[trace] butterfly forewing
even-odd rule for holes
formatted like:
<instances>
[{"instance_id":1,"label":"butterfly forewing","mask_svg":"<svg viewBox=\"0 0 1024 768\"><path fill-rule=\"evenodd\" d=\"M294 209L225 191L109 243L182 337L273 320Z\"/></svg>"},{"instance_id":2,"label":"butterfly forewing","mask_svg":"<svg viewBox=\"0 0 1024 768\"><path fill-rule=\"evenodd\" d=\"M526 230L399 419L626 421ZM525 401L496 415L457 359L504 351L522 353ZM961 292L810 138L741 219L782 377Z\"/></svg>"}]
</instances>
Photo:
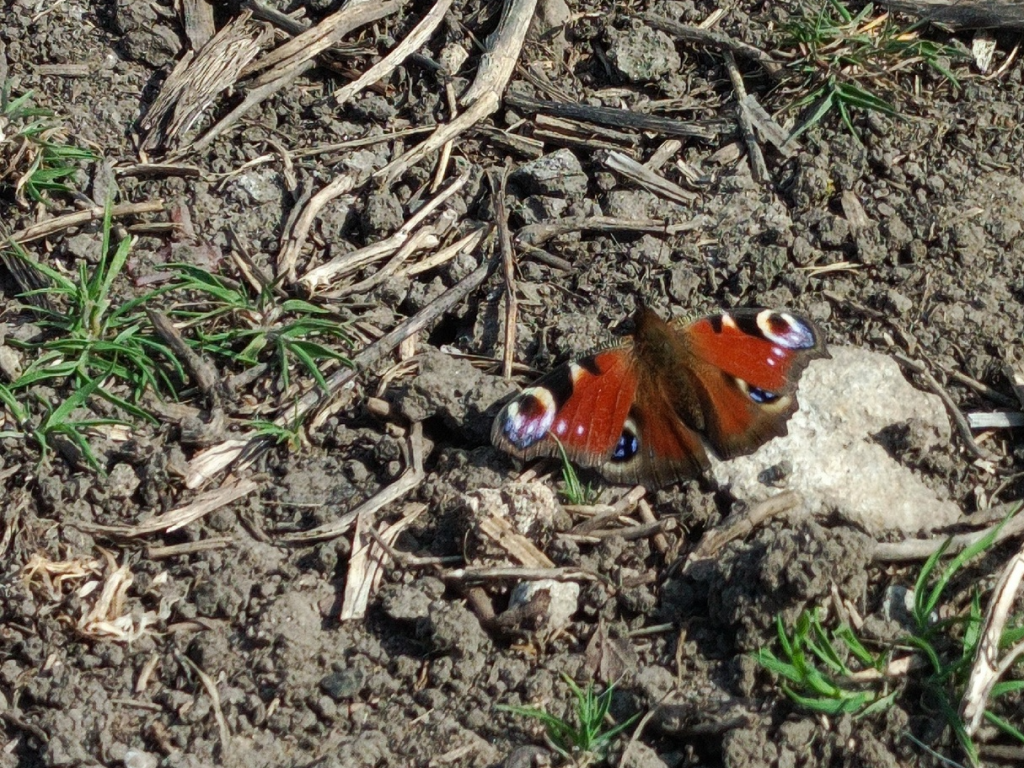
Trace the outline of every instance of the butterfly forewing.
<instances>
[{"instance_id":1,"label":"butterfly forewing","mask_svg":"<svg viewBox=\"0 0 1024 768\"><path fill-rule=\"evenodd\" d=\"M698 320L680 331L692 359L689 366L695 378L702 411L706 418L703 433L719 455L726 458L752 451L771 438L786 434L786 422L797 407L795 392L797 379L811 359L827 355L820 333L809 320L795 314L765 310L739 310Z\"/></svg>"},{"instance_id":2,"label":"butterfly forewing","mask_svg":"<svg viewBox=\"0 0 1024 768\"><path fill-rule=\"evenodd\" d=\"M612 348L561 366L545 376L506 405L496 419L492 431L492 443L522 459L559 455L559 441L570 458L583 466L596 466L610 457L619 441L628 412L634 401L637 379L631 368L633 358L628 348Z\"/></svg>"}]
</instances>

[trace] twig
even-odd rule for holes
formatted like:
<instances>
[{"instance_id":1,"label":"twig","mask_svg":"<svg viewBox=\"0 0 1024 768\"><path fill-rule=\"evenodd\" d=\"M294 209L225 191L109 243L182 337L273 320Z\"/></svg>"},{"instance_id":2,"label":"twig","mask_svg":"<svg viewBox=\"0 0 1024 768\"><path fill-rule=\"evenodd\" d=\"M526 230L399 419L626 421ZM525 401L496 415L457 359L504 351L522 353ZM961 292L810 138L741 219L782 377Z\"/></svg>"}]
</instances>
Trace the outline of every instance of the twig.
<instances>
[{"instance_id":1,"label":"twig","mask_svg":"<svg viewBox=\"0 0 1024 768\"><path fill-rule=\"evenodd\" d=\"M511 90L504 98L507 106L531 113L543 112L559 117L636 130L653 132L671 136L689 137L710 140L714 139L721 131L705 125L638 113L620 109L534 99Z\"/></svg>"},{"instance_id":2,"label":"twig","mask_svg":"<svg viewBox=\"0 0 1024 768\"><path fill-rule=\"evenodd\" d=\"M155 309L147 307L146 312L157 334L165 341L187 370L196 385L205 396L212 407L217 407L221 401L219 386L222 379L215 366L190 347L167 315Z\"/></svg>"},{"instance_id":3,"label":"twig","mask_svg":"<svg viewBox=\"0 0 1024 768\"><path fill-rule=\"evenodd\" d=\"M423 454L422 425L416 421L410 429L408 439L408 462L405 472L394 482L355 508L345 513L336 520L306 531L281 536L278 540L288 544L300 545L337 538L345 533L359 519L369 519L377 511L400 498L418 486L426 477L422 466Z\"/></svg>"},{"instance_id":4,"label":"twig","mask_svg":"<svg viewBox=\"0 0 1024 768\"><path fill-rule=\"evenodd\" d=\"M473 83L462 96L461 103L469 105L465 111L443 126L439 126L435 132L423 142L394 160L375 174L387 184L392 183L412 166L497 110L520 53L529 24L533 16L537 0L508 0L504 6L502 17L492 38L493 44L488 53L483 56Z\"/></svg>"},{"instance_id":5,"label":"twig","mask_svg":"<svg viewBox=\"0 0 1024 768\"><path fill-rule=\"evenodd\" d=\"M105 214L105 206L92 206L83 210L59 216L30 225L12 234L9 239L22 245L64 230L80 226L103 218ZM110 207L111 219L156 212L167 210L163 200L156 200L142 203L121 204Z\"/></svg>"},{"instance_id":6,"label":"twig","mask_svg":"<svg viewBox=\"0 0 1024 768\"><path fill-rule=\"evenodd\" d=\"M718 526L705 534L698 545L688 556L684 569L696 562L714 557L730 541L745 536L766 520L789 511L797 507L801 500L800 495L793 491L785 491L728 517Z\"/></svg>"},{"instance_id":7,"label":"twig","mask_svg":"<svg viewBox=\"0 0 1024 768\"><path fill-rule=\"evenodd\" d=\"M967 736L973 736L981 724L993 687L1024 652L1024 643L1018 643L1006 652L1002 661L998 661L1002 635L1024 575L1024 548L1021 548L1006 564L992 593L983 624L984 629L977 647L970 677L966 686L960 709L960 716L965 725Z\"/></svg>"},{"instance_id":8,"label":"twig","mask_svg":"<svg viewBox=\"0 0 1024 768\"><path fill-rule=\"evenodd\" d=\"M518 311L515 278L515 260L508 223L508 213L505 200L507 169L502 169L497 171L490 177L495 220L497 228L499 250L502 260L506 305L502 373L506 380L511 380L515 351L516 326Z\"/></svg>"},{"instance_id":9,"label":"twig","mask_svg":"<svg viewBox=\"0 0 1024 768\"><path fill-rule=\"evenodd\" d=\"M110 526L78 521L68 521L75 527L87 532L125 538L136 538L160 532L173 532L199 519L213 511L244 497L259 487L257 483L249 479L235 479L218 488L203 492L188 504L135 526Z\"/></svg>"},{"instance_id":10,"label":"twig","mask_svg":"<svg viewBox=\"0 0 1024 768\"><path fill-rule=\"evenodd\" d=\"M674 518L666 518L617 528L589 530L584 536L596 539L603 539L617 536L629 541L659 535L664 531L672 531L678 523ZM575 534L567 534L572 538Z\"/></svg>"},{"instance_id":11,"label":"twig","mask_svg":"<svg viewBox=\"0 0 1024 768\"><path fill-rule=\"evenodd\" d=\"M746 58L757 63L772 77L777 77L783 68L782 64L776 61L767 53L749 44L735 39L720 31L685 24L651 13L642 13L639 18L650 26L680 39L714 47L722 51Z\"/></svg>"},{"instance_id":12,"label":"twig","mask_svg":"<svg viewBox=\"0 0 1024 768\"><path fill-rule=\"evenodd\" d=\"M370 68L356 80L338 90L333 97L336 106L341 106L367 86L386 77L404 62L407 57L419 49L430 37L440 24L454 0L439 0L408 35L386 56Z\"/></svg>"},{"instance_id":13,"label":"twig","mask_svg":"<svg viewBox=\"0 0 1024 768\"><path fill-rule=\"evenodd\" d=\"M442 212L434 224L427 226L412 234L409 238L395 253L389 261L372 275L364 280L337 288L326 294L333 298L339 298L355 294L364 294L390 277L415 252L436 247L442 238L455 222L457 215L452 209Z\"/></svg>"},{"instance_id":14,"label":"twig","mask_svg":"<svg viewBox=\"0 0 1024 768\"><path fill-rule=\"evenodd\" d=\"M1020 406L1024 408L1024 367L1018 359L1012 361L1008 361L1003 364L1003 371L1009 381Z\"/></svg>"},{"instance_id":15,"label":"twig","mask_svg":"<svg viewBox=\"0 0 1024 768\"><path fill-rule=\"evenodd\" d=\"M216 29L212 5L206 0L184 0L181 9L186 36L193 50L200 50L216 33Z\"/></svg>"},{"instance_id":16,"label":"twig","mask_svg":"<svg viewBox=\"0 0 1024 768\"><path fill-rule=\"evenodd\" d=\"M939 549L949 542L945 552L946 556L953 556L987 535L995 528L1002 524L1002 518L1009 514L1016 514L1021 507L1021 502L1012 502L986 512L993 514L999 514L1000 521L978 531L947 537L937 537L925 539L908 539L901 542L890 542L877 543L871 553L871 559L875 562L903 562L927 559ZM1017 515L1004 525L995 539L997 543L1024 533L1024 515Z\"/></svg>"},{"instance_id":17,"label":"twig","mask_svg":"<svg viewBox=\"0 0 1024 768\"><path fill-rule=\"evenodd\" d=\"M605 216L594 216L585 218L572 218L555 221L547 221L521 227L516 233L517 244L522 243L534 246L539 246L555 237L572 232L583 231L612 232L619 231L636 231L671 235L699 228L702 222L698 220L677 224L670 224L660 219L628 219Z\"/></svg>"},{"instance_id":18,"label":"twig","mask_svg":"<svg viewBox=\"0 0 1024 768\"><path fill-rule=\"evenodd\" d=\"M12 726L33 736L39 740L42 745L47 745L49 742L49 735L40 727L22 718L14 712L5 709L0 711L0 718Z\"/></svg>"},{"instance_id":19,"label":"twig","mask_svg":"<svg viewBox=\"0 0 1024 768\"><path fill-rule=\"evenodd\" d=\"M435 268L444 264L459 254L468 254L475 250L480 243L490 231L490 224L473 230L459 240L429 257L404 268L397 273L400 276L412 276Z\"/></svg>"},{"instance_id":20,"label":"twig","mask_svg":"<svg viewBox=\"0 0 1024 768\"><path fill-rule=\"evenodd\" d=\"M1021 12L1021 3L1009 1L992 2L985 0L881 0L881 5L894 10L919 16L928 23L968 29L1024 29L1024 16Z\"/></svg>"},{"instance_id":21,"label":"twig","mask_svg":"<svg viewBox=\"0 0 1024 768\"><path fill-rule=\"evenodd\" d=\"M277 259L277 275L290 284L295 284L298 257L314 221L321 211L329 202L359 186L366 180L367 175L347 172L338 176L309 200L287 233Z\"/></svg>"},{"instance_id":22,"label":"twig","mask_svg":"<svg viewBox=\"0 0 1024 768\"><path fill-rule=\"evenodd\" d=\"M761 185L769 183L771 179L755 134L750 114L745 103L747 94L743 83L742 76L730 51L726 50L723 54L724 62L732 84L735 96L737 120L746 147L753 179Z\"/></svg>"},{"instance_id":23,"label":"twig","mask_svg":"<svg viewBox=\"0 0 1024 768\"><path fill-rule=\"evenodd\" d=\"M305 273L298 281L307 291L314 291L328 284L339 274L355 270L377 259L397 251L401 254L416 229L432 214L446 203L464 187L470 177L468 171L458 177L442 191L419 209L392 235L384 240L353 252L342 255ZM313 198L302 218L303 240L315 215L322 206L321 193ZM290 240L287 257L289 261L284 264L284 254L279 261L279 272L282 264L287 269L294 270L294 259L301 245L293 236ZM385 277L400 266L400 259L390 270L385 272ZM376 277L362 283L371 287ZM298 234L300 227L298 223L295 229Z\"/></svg>"},{"instance_id":24,"label":"twig","mask_svg":"<svg viewBox=\"0 0 1024 768\"><path fill-rule=\"evenodd\" d=\"M634 160L616 151L610 151L604 155L602 162L605 166L646 189L654 194L685 206L698 198L697 194L681 187Z\"/></svg>"},{"instance_id":25,"label":"twig","mask_svg":"<svg viewBox=\"0 0 1024 768\"><path fill-rule=\"evenodd\" d=\"M378 586L383 573L383 566L390 547L400 533L428 508L425 504L417 504L396 522L378 532L374 530L374 512L363 513L357 518L352 553L349 559L342 606L339 619L343 621L364 617L369 598Z\"/></svg>"},{"instance_id":26,"label":"twig","mask_svg":"<svg viewBox=\"0 0 1024 768\"><path fill-rule=\"evenodd\" d=\"M226 25L195 53L189 52L177 63L148 112L138 123L142 135L141 148L143 152L175 145L213 103L218 94L234 85L244 67L258 55L266 36L263 26L250 22L250 12L244 12Z\"/></svg>"},{"instance_id":27,"label":"twig","mask_svg":"<svg viewBox=\"0 0 1024 768\"><path fill-rule=\"evenodd\" d=\"M550 579L558 581L599 581L603 579L597 574L583 569L568 567L542 568L496 567L469 567L452 570L441 574L441 578L447 581L462 583L468 582L505 581L509 580L524 581Z\"/></svg>"},{"instance_id":28,"label":"twig","mask_svg":"<svg viewBox=\"0 0 1024 768\"><path fill-rule=\"evenodd\" d=\"M506 552L513 560L518 561L523 567L549 569L554 567L554 563L528 538L517 531L515 527L505 518L498 515L489 515L481 520L478 525L478 529L481 534Z\"/></svg>"},{"instance_id":29,"label":"twig","mask_svg":"<svg viewBox=\"0 0 1024 768\"><path fill-rule=\"evenodd\" d=\"M995 464L999 462L1000 458L978 445L975 441L968 422L955 402L945 389L928 370L924 363L910 358L902 354L894 353L893 358L904 367L919 375L931 391L941 399L954 423L962 442L969 453L978 459Z\"/></svg>"},{"instance_id":30,"label":"twig","mask_svg":"<svg viewBox=\"0 0 1024 768\"><path fill-rule=\"evenodd\" d=\"M641 519L644 523L653 523L658 521L646 500L640 499L638 503L638 509ZM671 547L663 532L659 531L654 536L652 541L656 549L663 555L667 555Z\"/></svg>"},{"instance_id":31,"label":"twig","mask_svg":"<svg viewBox=\"0 0 1024 768\"><path fill-rule=\"evenodd\" d=\"M335 44L351 31L379 20L399 10L409 0L378 0L374 2L361 2L347 3L339 10L262 57L251 65L246 74L266 70L253 81L253 87L257 88L276 82L299 67L305 64Z\"/></svg>"},{"instance_id":32,"label":"twig","mask_svg":"<svg viewBox=\"0 0 1024 768\"><path fill-rule=\"evenodd\" d=\"M509 81L514 70L537 4L537 0L506 0L498 26L486 42L487 50L481 58L474 81L460 98L460 104L467 105L473 103L488 93L501 94Z\"/></svg>"},{"instance_id":33,"label":"twig","mask_svg":"<svg viewBox=\"0 0 1024 768\"><path fill-rule=\"evenodd\" d=\"M467 130L497 110L500 105L500 97L494 93L486 93L452 121L437 128L427 139L394 160L374 175L386 184L392 183L410 168L428 155L442 148L444 144Z\"/></svg>"},{"instance_id":34,"label":"twig","mask_svg":"<svg viewBox=\"0 0 1024 768\"><path fill-rule=\"evenodd\" d=\"M966 414L969 427L973 430L1017 428L1024 426L1024 412L1016 411L1007 412L1003 411L995 412L974 412Z\"/></svg>"},{"instance_id":35,"label":"twig","mask_svg":"<svg viewBox=\"0 0 1024 768\"><path fill-rule=\"evenodd\" d=\"M534 118L533 138L543 143L582 148L591 152L604 151L620 151L635 159L639 156L640 136L635 132L618 131L589 122L573 121L542 114L537 114Z\"/></svg>"},{"instance_id":36,"label":"twig","mask_svg":"<svg viewBox=\"0 0 1024 768\"><path fill-rule=\"evenodd\" d=\"M207 674L194 662L182 653L175 651L174 653L179 662L191 668L196 674L211 700L215 718L218 727L221 747L221 756L224 760L229 753L231 739L230 730L222 710L219 694L214 680Z\"/></svg>"},{"instance_id":37,"label":"twig","mask_svg":"<svg viewBox=\"0 0 1024 768\"><path fill-rule=\"evenodd\" d=\"M235 543L231 537L215 537L217 538L202 539L177 545L157 546L147 547L145 554L147 559L158 560L182 556L229 547Z\"/></svg>"}]
</instances>

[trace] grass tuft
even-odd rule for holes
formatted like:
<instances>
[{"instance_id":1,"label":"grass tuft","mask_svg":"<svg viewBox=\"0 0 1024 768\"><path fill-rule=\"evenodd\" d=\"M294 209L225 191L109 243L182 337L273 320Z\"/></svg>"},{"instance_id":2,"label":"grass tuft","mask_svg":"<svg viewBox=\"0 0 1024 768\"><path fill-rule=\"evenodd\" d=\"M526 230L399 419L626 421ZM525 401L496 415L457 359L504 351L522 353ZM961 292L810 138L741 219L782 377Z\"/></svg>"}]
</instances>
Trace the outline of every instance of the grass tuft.
<instances>
[{"instance_id":1,"label":"grass tuft","mask_svg":"<svg viewBox=\"0 0 1024 768\"><path fill-rule=\"evenodd\" d=\"M562 465L563 488L562 492L568 504L575 505L590 505L596 501L599 492L588 483L585 487L579 479L578 475L567 454L562 443L558 439L554 438L558 447Z\"/></svg>"},{"instance_id":2,"label":"grass tuft","mask_svg":"<svg viewBox=\"0 0 1024 768\"><path fill-rule=\"evenodd\" d=\"M563 674L563 678L574 697L573 717L574 723L550 714L544 710L536 707L498 705L497 709L533 719L544 725L550 745L563 757L574 760L577 765L585 765L603 758L616 738L637 720L639 712L623 722L609 727L606 722L614 693L614 685L610 685L602 693L597 693L592 681L582 690L570 676Z\"/></svg>"},{"instance_id":3,"label":"grass tuft","mask_svg":"<svg viewBox=\"0 0 1024 768\"><path fill-rule=\"evenodd\" d=\"M828 715L851 714L862 717L888 708L903 692L914 691L918 698L907 700L907 708L926 706L929 714L941 715L972 767L980 764L979 754L958 711L985 624L981 592L975 587L965 610L951 611L949 587L955 577L962 576L966 565L990 550L1013 511L999 526L941 566L949 541L926 560L915 582L912 615L914 630L900 644L917 652L923 664L909 665L910 671L899 687L889 692L890 680L884 675L877 675L874 682L863 684L850 682L857 671L872 669L883 672L895 647L878 654L869 652L851 629L844 625L829 633L823 626L816 611L805 611L789 631L781 616L776 619L780 654L764 648L752 655L758 663L779 678L782 692L801 708ZM989 708L984 714L987 721L1020 744L1024 744L1021 724ZM989 701L994 704L1002 698L1009 702L1024 690L1024 680L1004 680L993 686ZM1000 639L1000 648L1009 648L1024 638L1024 624L1018 616L1016 624L1008 624ZM1012 703L1002 708L1014 713Z\"/></svg>"},{"instance_id":4,"label":"grass tuft","mask_svg":"<svg viewBox=\"0 0 1024 768\"><path fill-rule=\"evenodd\" d=\"M80 163L96 161L97 157L90 151L65 143L66 133L63 127L54 121L54 114L47 110L31 106L32 92L27 92L17 97L12 97L9 82L0 85L0 191L6 186L13 188L15 201L22 207L27 207L30 202L47 203L50 192L68 193L70 189L65 181L77 173Z\"/></svg>"},{"instance_id":5,"label":"grass tuft","mask_svg":"<svg viewBox=\"0 0 1024 768\"><path fill-rule=\"evenodd\" d=\"M937 73L955 88L959 85L947 62L964 57L957 48L924 39L919 35L921 24L900 26L888 12L876 15L873 4L868 3L855 13L841 0L820 0L816 5L805 0L797 5L789 21L783 26L778 48L781 55L789 58L781 88L790 95L789 109L802 113L802 119L790 136L791 141L836 112L853 136L859 139L852 120L852 110L870 111L897 118L904 116L894 101L902 94L910 93L905 76L919 74L922 69Z\"/></svg>"}]
</instances>

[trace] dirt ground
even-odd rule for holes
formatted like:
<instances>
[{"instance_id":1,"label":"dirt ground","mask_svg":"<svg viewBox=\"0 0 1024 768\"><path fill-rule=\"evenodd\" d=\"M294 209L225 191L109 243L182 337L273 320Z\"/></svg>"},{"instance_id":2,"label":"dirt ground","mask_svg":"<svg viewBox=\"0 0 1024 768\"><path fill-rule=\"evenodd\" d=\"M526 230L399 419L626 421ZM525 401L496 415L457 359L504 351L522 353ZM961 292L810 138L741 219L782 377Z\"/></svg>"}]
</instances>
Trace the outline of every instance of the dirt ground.
<instances>
[{"instance_id":1,"label":"dirt ground","mask_svg":"<svg viewBox=\"0 0 1024 768\"><path fill-rule=\"evenodd\" d=\"M122 535L224 483L224 471L199 491L185 487L209 417L202 395L186 387L179 404L144 399L155 420L133 422L126 437L93 431L100 472L18 437L0 438L0 766L526 766L568 763L545 746L538 723L496 707L533 705L566 715L571 699L562 677L617 683L610 716L649 715L611 747L608 764L640 766L927 766L965 759L933 703L912 676L894 680L892 706L864 717L819 715L796 706L750 655L776 643L775 616L791 621L804 609L842 603L860 613L869 643L899 636L884 608L893 587L912 588L921 566L872 562L873 535L830 520L772 520L697 569L681 569L679 560L740 501L698 480L646 494L661 536L567 536L580 517L557 503L526 538L557 567L581 574L576 610L556 632L526 613L505 615L514 581L459 579L458 568L503 564L501 548L474 529L475 514L489 498L535 510L561 496L511 487L522 469L489 445L490 422L514 386L501 376L506 300L501 267L418 334L415 346L376 362L318 423L235 470L245 485L236 498L176 530ZM517 256L517 383L619 334L641 298L669 316L741 306L788 307L814 319L832 345L855 345L926 361L963 411L991 411L1005 405L949 376L956 372L1013 398L1003 364L1024 358L1024 59L1014 57L1020 36L998 33L988 75L969 56L974 32L923 28L920 35L965 53L945 61L960 85L917 63L892 76L898 117L853 108L855 135L832 113L784 153L762 141L769 181L756 182L737 123L734 89L720 50L671 36L639 21L648 12L696 26L721 7L715 29L770 53L780 52L790 4L650 0L623 6L588 0L565 8L554 0L543 6L510 85L521 96L632 110L698 125L704 136L682 136L659 173L692 193L692 200L655 195L607 168L598 140L646 162L671 134L622 127L557 142L527 108L503 107L455 140L446 178L467 177L447 208L457 217L442 246L496 219L490 172L509 170L505 202ZM339 109L326 98L406 37L432 5L416 1L349 35L328 66L309 69L205 148L185 152L177 169L139 169L138 122L187 48L180 19L169 3L6 0L0 24L12 90L53 111L70 139L99 156L73 180L78 199L100 204L115 185L118 202L165 201L165 212L125 217L115 225L139 236L113 294L122 303L155 287L159 265L183 261L242 280L235 251L272 276L291 215L343 170L379 170L427 134L396 132L450 121L450 100L470 83L502 4L455 0L440 28L394 74ZM436 153L387 184L370 182L332 200L315 219L298 258L301 271L391 236L431 197ZM327 305L352 331L352 354L436 300L500 251L493 235L472 250L414 275L400 270ZM994 462L977 462L958 439L927 456L896 440L889 450L972 516L1024 495L1020 433L1000 429L983 441ZM424 473L413 488L360 523L369 528L397 524L381 578L360 618L339 619L352 571L353 529L305 543L299 533L332 522L402 478L418 428ZM244 419L270 418L295 396L274 372L256 371L226 410L217 439L245 433ZM96 257L101 229L94 223L30 243L33 256L71 274ZM736 56L748 94L791 129L798 84L779 85L752 59ZM13 274L0 267L0 343L41 332ZM530 249L522 241L527 226L600 215L661 223L636 232L575 227ZM11 231L74 207L72 196L55 195L52 209L19 207L5 195L0 216ZM245 95L220 94L188 135L194 138ZM273 3L317 23L338 3ZM989 733L987 759L1021 764L1011 742ZM451 77L435 66L457 47L469 58ZM596 481L603 503L628 491ZM239 13L226 3L215 12L218 28ZM55 384L30 397L36 418ZM95 416L110 416L110 403L89 401ZM178 230L134 228L171 219ZM372 281L381 262L349 278ZM317 386L295 368L296 386ZM221 362L221 378L244 372Z\"/></svg>"}]
</instances>

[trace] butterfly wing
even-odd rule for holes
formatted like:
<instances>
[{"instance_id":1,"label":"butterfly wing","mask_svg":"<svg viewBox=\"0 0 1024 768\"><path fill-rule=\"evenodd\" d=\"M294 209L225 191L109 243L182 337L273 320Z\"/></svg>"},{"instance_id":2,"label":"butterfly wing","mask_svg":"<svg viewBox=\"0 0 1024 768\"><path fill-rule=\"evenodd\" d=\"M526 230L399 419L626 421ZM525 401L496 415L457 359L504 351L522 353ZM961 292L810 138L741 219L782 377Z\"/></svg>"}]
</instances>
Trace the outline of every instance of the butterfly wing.
<instances>
[{"instance_id":1,"label":"butterfly wing","mask_svg":"<svg viewBox=\"0 0 1024 768\"><path fill-rule=\"evenodd\" d=\"M704 422L697 426L716 452L724 458L751 452L769 439L787 434L786 422L797 408L796 390L799 376L813 358L828 356L821 334L811 321L797 314L767 310L739 310L701 319L681 329L679 333L688 361L684 366L691 379L690 401L696 401Z\"/></svg>"},{"instance_id":2,"label":"butterfly wing","mask_svg":"<svg viewBox=\"0 0 1024 768\"><path fill-rule=\"evenodd\" d=\"M641 379L638 389L638 395L626 419L615 451L600 468L602 475L614 483L639 483L654 487L660 487L680 480L699 476L708 466L709 462L700 436L686 425L675 412L662 391L649 380Z\"/></svg>"},{"instance_id":3,"label":"butterfly wing","mask_svg":"<svg viewBox=\"0 0 1024 768\"><path fill-rule=\"evenodd\" d=\"M492 444L523 460L544 456L559 456L559 442L571 460L583 466L597 466L614 452L636 393L637 382L631 347L618 347L602 351L561 366L543 377L507 404L496 418L492 430Z\"/></svg>"},{"instance_id":4,"label":"butterfly wing","mask_svg":"<svg viewBox=\"0 0 1024 768\"><path fill-rule=\"evenodd\" d=\"M699 474L707 465L707 458L698 435L684 425L664 400L656 403L651 400L662 395L650 386L650 379L639 372L632 345L602 351L555 369L508 403L498 415L492 428L492 444L523 460L546 456L559 456L559 442L569 459L581 466L596 467L610 481L622 483L646 482L659 485Z\"/></svg>"}]
</instances>

